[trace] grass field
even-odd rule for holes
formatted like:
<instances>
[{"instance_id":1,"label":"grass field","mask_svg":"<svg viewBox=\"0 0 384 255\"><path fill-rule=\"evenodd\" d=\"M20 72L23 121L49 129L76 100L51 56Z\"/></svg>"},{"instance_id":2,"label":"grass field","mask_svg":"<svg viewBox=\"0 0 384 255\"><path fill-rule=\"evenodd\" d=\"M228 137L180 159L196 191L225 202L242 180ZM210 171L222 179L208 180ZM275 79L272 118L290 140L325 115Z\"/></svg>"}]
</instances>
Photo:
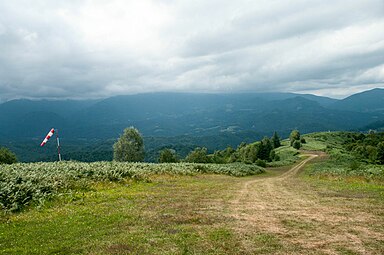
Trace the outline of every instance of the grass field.
<instances>
[{"instance_id":1,"label":"grass field","mask_svg":"<svg viewBox=\"0 0 384 255\"><path fill-rule=\"evenodd\" d=\"M384 254L384 185L379 166L376 174L366 175L375 170L369 165L362 165L360 171L344 171L345 161L335 166L333 159L323 153L303 151L301 155L288 146L283 146L276 152L287 165L270 168L265 172L251 166L236 164L215 166L190 164L186 165L153 165L149 164L127 165L124 171L121 166L114 166L118 171L105 173L95 165L79 164L69 171L64 171L68 185L58 189L54 196L32 206L25 207L21 212L3 211L0 218L0 254ZM326 152L341 150L336 136L332 138L322 136L307 138L306 150L312 148L321 149L325 140L333 144L323 147ZM41 171L47 182L54 180L47 173ZM35 179L21 178L28 183ZM141 171L152 167L151 172ZM26 164L25 168L33 166Z\"/></svg>"},{"instance_id":2,"label":"grass field","mask_svg":"<svg viewBox=\"0 0 384 255\"><path fill-rule=\"evenodd\" d=\"M75 200L67 201L63 200L54 202L38 210L33 209L20 214L14 214L2 219L0 227L0 250L2 254L158 254L209 253L214 254L225 253L237 246L238 238L233 231L227 224L231 219L224 215L225 208L218 204L224 204L231 199L233 194L227 190L242 179L232 177L212 175L182 176L160 175L153 178L151 183L133 181L125 183L98 183L92 187L92 191L86 192Z\"/></svg>"},{"instance_id":3,"label":"grass field","mask_svg":"<svg viewBox=\"0 0 384 255\"><path fill-rule=\"evenodd\" d=\"M59 196L66 196L84 192L90 189L92 184L96 182L105 181L119 182L125 180L132 180L148 182L151 181L152 176L157 174L182 175L192 175L208 173L213 174L223 174L233 176L243 176L259 174L264 172L264 169L256 165L236 164L202 164L180 163L159 164L139 163L99 162L90 163L72 162L49 162L47 163L26 163L7 165L0 165L0 210L7 212L12 212L19 211L28 206L39 206L45 203L46 201Z\"/></svg>"},{"instance_id":4,"label":"grass field","mask_svg":"<svg viewBox=\"0 0 384 255\"><path fill-rule=\"evenodd\" d=\"M357 180L353 183L314 178L304 174L298 176L300 169L293 170L287 167L269 169L266 174L239 178L225 175L202 174L184 175L159 174L151 176L151 182L130 180L115 182L106 181L94 183L88 191L69 197L54 200L37 209L30 209L21 213L3 215L0 226L0 254L7 254L382 254L384 245L384 232L382 225L384 206L383 186L370 184Z\"/></svg>"}]
</instances>

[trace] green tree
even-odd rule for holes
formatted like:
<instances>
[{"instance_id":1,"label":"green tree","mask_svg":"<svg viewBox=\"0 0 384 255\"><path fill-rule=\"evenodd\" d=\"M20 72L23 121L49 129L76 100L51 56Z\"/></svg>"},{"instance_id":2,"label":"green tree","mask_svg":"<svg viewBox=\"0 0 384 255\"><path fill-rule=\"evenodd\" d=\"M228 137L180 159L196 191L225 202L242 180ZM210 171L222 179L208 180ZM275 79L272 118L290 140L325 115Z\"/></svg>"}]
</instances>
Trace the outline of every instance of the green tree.
<instances>
[{"instance_id":1,"label":"green tree","mask_svg":"<svg viewBox=\"0 0 384 255\"><path fill-rule=\"evenodd\" d=\"M273 148L277 148L281 146L280 138L277 132L275 131L271 139L271 140L273 147Z\"/></svg>"},{"instance_id":2,"label":"green tree","mask_svg":"<svg viewBox=\"0 0 384 255\"><path fill-rule=\"evenodd\" d=\"M207 148L203 147L204 148L197 147L186 156L185 160L186 162L195 163L210 163L210 160L207 154Z\"/></svg>"},{"instance_id":3,"label":"green tree","mask_svg":"<svg viewBox=\"0 0 384 255\"><path fill-rule=\"evenodd\" d=\"M223 156L222 151L218 151L220 150L214 152L214 154L210 155L209 154L210 160L210 162L217 164L222 164L226 163L226 159Z\"/></svg>"},{"instance_id":4,"label":"green tree","mask_svg":"<svg viewBox=\"0 0 384 255\"><path fill-rule=\"evenodd\" d=\"M266 137L264 137L261 141L259 145L259 148L257 158L264 160L270 161L269 155L270 157L270 152L272 151L273 147L270 139Z\"/></svg>"},{"instance_id":5,"label":"green tree","mask_svg":"<svg viewBox=\"0 0 384 255\"><path fill-rule=\"evenodd\" d=\"M113 146L114 154L114 160L118 161L131 162L139 162L144 160L145 153L144 148L144 144L143 139L141 135L137 129L133 127L129 127L124 130L124 132Z\"/></svg>"},{"instance_id":6,"label":"green tree","mask_svg":"<svg viewBox=\"0 0 384 255\"><path fill-rule=\"evenodd\" d=\"M379 143L378 143L377 147L377 151L376 158L378 163L380 164L384 164L384 141Z\"/></svg>"},{"instance_id":7,"label":"green tree","mask_svg":"<svg viewBox=\"0 0 384 255\"><path fill-rule=\"evenodd\" d=\"M369 161L367 162L376 163L377 157L377 148L374 146L369 145L365 146L365 147L367 158L365 159Z\"/></svg>"},{"instance_id":8,"label":"green tree","mask_svg":"<svg viewBox=\"0 0 384 255\"><path fill-rule=\"evenodd\" d=\"M292 147L298 150L301 148L301 144L300 140L295 140L292 145Z\"/></svg>"},{"instance_id":9,"label":"green tree","mask_svg":"<svg viewBox=\"0 0 384 255\"><path fill-rule=\"evenodd\" d=\"M159 161L161 163L174 163L178 162L178 159L175 151L170 149L164 149L160 152Z\"/></svg>"},{"instance_id":10,"label":"green tree","mask_svg":"<svg viewBox=\"0 0 384 255\"><path fill-rule=\"evenodd\" d=\"M0 147L0 164L10 164L15 163L17 162L17 158L15 154L8 149L4 147Z\"/></svg>"},{"instance_id":11,"label":"green tree","mask_svg":"<svg viewBox=\"0 0 384 255\"><path fill-rule=\"evenodd\" d=\"M248 149L246 157L247 160L246 163L255 163L257 159L260 148L260 143L253 143L248 146Z\"/></svg>"},{"instance_id":12,"label":"green tree","mask_svg":"<svg viewBox=\"0 0 384 255\"><path fill-rule=\"evenodd\" d=\"M290 139L290 145L293 146L293 145L296 140L300 141L300 132L297 130L293 130L290 135L289 137Z\"/></svg>"}]
</instances>

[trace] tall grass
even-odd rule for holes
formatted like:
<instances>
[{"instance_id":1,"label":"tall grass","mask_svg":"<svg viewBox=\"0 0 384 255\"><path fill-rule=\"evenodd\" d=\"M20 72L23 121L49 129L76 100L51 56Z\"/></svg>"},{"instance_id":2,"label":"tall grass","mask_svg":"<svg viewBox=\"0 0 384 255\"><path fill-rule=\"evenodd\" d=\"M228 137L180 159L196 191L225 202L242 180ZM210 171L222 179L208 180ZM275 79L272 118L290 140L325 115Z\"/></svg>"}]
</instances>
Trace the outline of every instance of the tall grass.
<instances>
[{"instance_id":1,"label":"tall grass","mask_svg":"<svg viewBox=\"0 0 384 255\"><path fill-rule=\"evenodd\" d=\"M49 163L23 163L8 165L0 165L0 208L6 211L17 211L30 204L41 204L46 200L55 196L61 194L75 190L86 190L92 182L99 181L120 181L124 179L129 179L139 181L149 181L151 175L160 174L189 175L194 175L199 173L218 174L223 174L237 177L258 174L264 172L264 169L255 165L235 164L218 165L212 164L174 163L161 164L139 163L105 162L84 163L76 162L53 162Z\"/></svg>"}]
</instances>

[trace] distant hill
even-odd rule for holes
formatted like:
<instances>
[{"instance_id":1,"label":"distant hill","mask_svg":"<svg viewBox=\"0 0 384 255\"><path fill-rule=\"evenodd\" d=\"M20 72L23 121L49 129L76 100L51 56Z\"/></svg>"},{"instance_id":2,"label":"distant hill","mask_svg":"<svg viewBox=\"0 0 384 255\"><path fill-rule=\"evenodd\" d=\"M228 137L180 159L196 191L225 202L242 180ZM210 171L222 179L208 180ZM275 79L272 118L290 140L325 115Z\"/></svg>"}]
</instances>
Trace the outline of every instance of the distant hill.
<instances>
[{"instance_id":1,"label":"distant hill","mask_svg":"<svg viewBox=\"0 0 384 255\"><path fill-rule=\"evenodd\" d=\"M112 97L101 100L64 100L54 101L44 100L36 101L21 99L0 104L0 143L10 144L21 154L34 144L38 144L51 127L58 128L63 141L70 140L74 150L77 144L85 144L87 150L92 150L92 143L102 143L108 140L108 147L122 132L125 127L136 126L148 140L151 137L157 138L148 144L147 150L154 151L159 147L172 146L187 148L197 145L207 146L209 150L219 149L227 145L236 146L241 140L249 141L272 135L273 131L277 131L282 137L286 137L292 129L298 129L303 133L333 130L358 130L364 127L379 127L384 119L384 89L376 89L354 95L342 100L333 99L311 95L305 95L290 93L254 93L220 94L164 93L153 93ZM27 140L30 147L22 146ZM175 144L180 140L188 144ZM105 145L98 152L105 151Z\"/></svg>"},{"instance_id":2,"label":"distant hill","mask_svg":"<svg viewBox=\"0 0 384 255\"><path fill-rule=\"evenodd\" d=\"M135 126L146 136L178 136L182 135L201 136L219 135L226 132L235 133L239 132L252 131L262 134L268 134L275 130L285 134L294 128L298 128L305 132L333 130L357 129L379 120L384 119L381 111L384 107L384 90L377 89L355 95L343 100L338 100L311 95L303 95L291 93L259 93L237 94L198 94L176 93L154 93L122 96L118 96L96 101L92 100L77 101L73 100L53 101L44 100L38 101L24 100L14 100L0 105L0 133L7 138L13 139L18 137L31 138L39 138L44 135L45 131L52 127L58 128L62 134L72 139L83 138L87 139L94 138L101 139L116 138L126 126Z\"/></svg>"},{"instance_id":3,"label":"distant hill","mask_svg":"<svg viewBox=\"0 0 384 255\"><path fill-rule=\"evenodd\" d=\"M356 94L355 94L344 99L336 102L331 107L335 109L344 110L358 112L384 112L384 89L377 88L372 90L371 90Z\"/></svg>"}]
</instances>

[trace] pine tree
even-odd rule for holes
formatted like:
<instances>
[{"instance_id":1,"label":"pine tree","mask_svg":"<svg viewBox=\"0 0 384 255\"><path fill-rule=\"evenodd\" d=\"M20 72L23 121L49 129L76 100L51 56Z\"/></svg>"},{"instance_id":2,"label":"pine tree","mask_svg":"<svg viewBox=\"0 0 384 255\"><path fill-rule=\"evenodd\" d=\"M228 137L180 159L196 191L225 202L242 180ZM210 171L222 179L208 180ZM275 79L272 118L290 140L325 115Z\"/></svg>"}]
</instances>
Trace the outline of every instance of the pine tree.
<instances>
[{"instance_id":1,"label":"pine tree","mask_svg":"<svg viewBox=\"0 0 384 255\"><path fill-rule=\"evenodd\" d=\"M281 146L280 138L277 132L275 131L271 139L273 147L273 148L277 148Z\"/></svg>"}]
</instances>

